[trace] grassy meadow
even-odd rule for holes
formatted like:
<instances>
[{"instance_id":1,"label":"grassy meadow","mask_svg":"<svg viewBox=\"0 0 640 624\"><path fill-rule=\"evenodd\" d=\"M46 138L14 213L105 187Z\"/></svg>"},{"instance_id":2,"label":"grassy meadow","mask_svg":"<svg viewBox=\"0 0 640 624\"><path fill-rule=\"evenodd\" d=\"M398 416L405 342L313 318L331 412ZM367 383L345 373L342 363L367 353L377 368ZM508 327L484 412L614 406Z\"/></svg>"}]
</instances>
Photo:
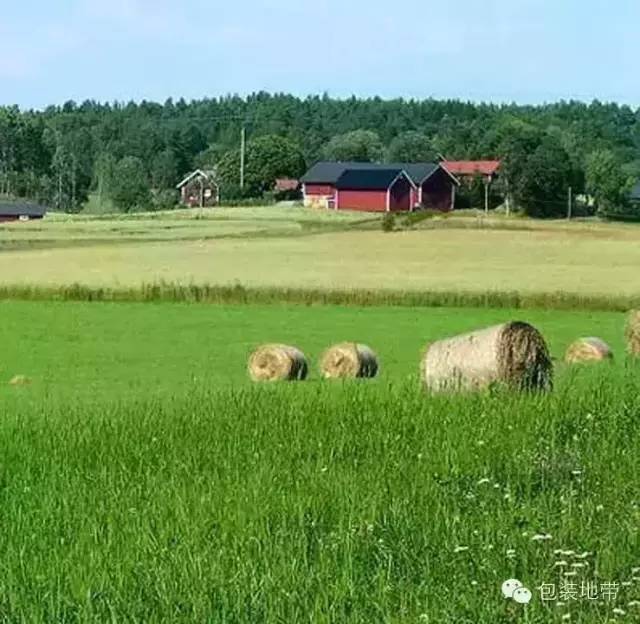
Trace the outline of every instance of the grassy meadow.
<instances>
[{"instance_id":1,"label":"grassy meadow","mask_svg":"<svg viewBox=\"0 0 640 624\"><path fill-rule=\"evenodd\" d=\"M292 207L182 211L115 218L82 216L49 218L40 223L0 225L0 283L57 286L75 282L98 287L137 286L141 283L165 282L222 285L238 283L248 287L311 288L481 292L492 290L532 293L555 292L611 296L636 294L640 289L640 229L632 225L554 222L536 223L520 219L485 219L471 214L427 221L410 230L382 233L378 216L317 211Z\"/></svg>"},{"instance_id":2,"label":"grassy meadow","mask_svg":"<svg viewBox=\"0 0 640 624\"><path fill-rule=\"evenodd\" d=\"M640 430L640 366L625 357L623 307L602 311L582 305L582 297L637 297L640 231L630 226L490 220L467 216L424 222L414 230L382 234L377 218L276 208L108 217L53 217L40 223L0 225L0 611L0 622L118 622L474 624L570 622L599 623L640 620L640 500L638 493ZM497 391L468 396L427 396L420 387L417 363L429 341L507 320L528 320L544 333L556 363L556 388L549 395L518 395ZM177 284L242 284L267 291L248 304L224 294L215 304L161 301L97 302L55 300L57 287L132 288L162 279ZM307 354L312 373L305 383L256 386L247 381L246 360L253 346L274 341L295 344ZM344 339L365 342L379 353L382 368L378 380L333 384L320 380L316 366L324 347ZM548 301L535 294L561 292L559 302L577 309L505 308L510 297L487 298L483 307L433 307L410 305L434 293L475 293L512 291L527 303ZM613 364L568 368L560 360L573 339L592 335L605 339L617 354ZM539 586L565 583L617 583L616 594L541 601ZM320 305L325 290L370 289L366 305ZM518 577L535 595L527 608L501 597L502 581ZM294 306L282 287L316 289ZM398 305L376 305L376 294L389 291ZM9 385L18 374L31 383Z\"/></svg>"},{"instance_id":3,"label":"grassy meadow","mask_svg":"<svg viewBox=\"0 0 640 624\"><path fill-rule=\"evenodd\" d=\"M507 605L498 591L503 580L516 575L531 587L558 580L556 548L590 553L585 579L625 582L640 563L634 474L640 469L637 457L640 374L622 357L624 316L620 313L320 306L246 306L6 301L0 304L2 357L0 394L2 462L0 617L6 621L81 622L511 622L525 618L524 610ZM620 358L613 366L569 370L558 364L556 391L548 397L501 395L428 398L420 391L417 369L421 349L429 340L512 318L526 318L543 330L557 359L574 336L596 333L610 342ZM253 388L246 379L246 355L256 343L278 339L298 344L314 363L325 346L348 337L367 342L380 352L382 376L371 383L322 383L314 369L308 383ZM640 596L634 585L624 588L615 602L543 605L537 596L526 614L529 622L555 621L570 612L574 621L600 622ZM14 387L5 383L15 374L27 375L33 383Z\"/></svg>"}]
</instances>

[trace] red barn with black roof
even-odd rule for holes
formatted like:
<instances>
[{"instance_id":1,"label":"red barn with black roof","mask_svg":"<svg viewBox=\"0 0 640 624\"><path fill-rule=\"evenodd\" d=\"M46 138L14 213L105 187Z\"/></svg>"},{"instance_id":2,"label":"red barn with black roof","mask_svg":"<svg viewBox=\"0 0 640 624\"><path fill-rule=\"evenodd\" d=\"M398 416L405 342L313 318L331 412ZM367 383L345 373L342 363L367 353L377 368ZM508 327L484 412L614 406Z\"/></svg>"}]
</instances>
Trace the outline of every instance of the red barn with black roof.
<instances>
[{"instance_id":1,"label":"red barn with black roof","mask_svg":"<svg viewBox=\"0 0 640 624\"><path fill-rule=\"evenodd\" d=\"M302 179L305 205L343 210L358 210L375 212L392 211L410 211L417 207L427 207L445 211L452 210L455 199L455 190L458 184L456 178L438 164L432 163L397 163L381 164L354 162L319 162L310 169Z\"/></svg>"}]
</instances>

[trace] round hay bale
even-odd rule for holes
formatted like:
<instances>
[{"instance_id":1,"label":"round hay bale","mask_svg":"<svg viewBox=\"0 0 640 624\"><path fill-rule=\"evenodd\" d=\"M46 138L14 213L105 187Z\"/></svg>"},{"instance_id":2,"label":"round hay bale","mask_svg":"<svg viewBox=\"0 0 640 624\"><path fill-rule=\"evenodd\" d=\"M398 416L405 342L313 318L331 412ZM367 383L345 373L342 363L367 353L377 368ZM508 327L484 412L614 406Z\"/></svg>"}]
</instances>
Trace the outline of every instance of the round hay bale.
<instances>
[{"instance_id":1,"label":"round hay bale","mask_svg":"<svg viewBox=\"0 0 640 624\"><path fill-rule=\"evenodd\" d=\"M574 364L588 362L599 362L607 360L610 361L613 359L613 352L607 343L601 339L596 337L589 337L587 338L582 338L576 341L569 346L565 355L565 362L569 364Z\"/></svg>"},{"instance_id":2,"label":"round hay bale","mask_svg":"<svg viewBox=\"0 0 640 624\"><path fill-rule=\"evenodd\" d=\"M308 366L304 354L297 348L291 346L278 344L268 344L260 347L251 354L248 365L249 376L254 382L273 381L285 381L304 380L308 372Z\"/></svg>"},{"instance_id":3,"label":"round hay bale","mask_svg":"<svg viewBox=\"0 0 640 624\"><path fill-rule=\"evenodd\" d=\"M544 339L539 331L529 324L521 322L512 322L435 342L428 347L422 360L421 377L426 388L432 392L451 391L471 391L485 389L497 383L519 391L543 391L552 389L553 365Z\"/></svg>"},{"instance_id":4,"label":"round hay bale","mask_svg":"<svg viewBox=\"0 0 640 624\"><path fill-rule=\"evenodd\" d=\"M9 385L16 386L20 386L29 385L32 381L27 377L23 375L16 375L9 381Z\"/></svg>"},{"instance_id":5,"label":"round hay bale","mask_svg":"<svg viewBox=\"0 0 640 624\"><path fill-rule=\"evenodd\" d=\"M349 342L345 342L333 346L326 350L321 359L320 367L322 376L326 379L341 379L372 378L376 376L379 370L379 365L377 357L374 351L365 345Z\"/></svg>"},{"instance_id":6,"label":"round hay bale","mask_svg":"<svg viewBox=\"0 0 640 624\"><path fill-rule=\"evenodd\" d=\"M630 312L627 322L626 331L627 349L630 354L634 356L640 356L640 310L634 310Z\"/></svg>"}]
</instances>

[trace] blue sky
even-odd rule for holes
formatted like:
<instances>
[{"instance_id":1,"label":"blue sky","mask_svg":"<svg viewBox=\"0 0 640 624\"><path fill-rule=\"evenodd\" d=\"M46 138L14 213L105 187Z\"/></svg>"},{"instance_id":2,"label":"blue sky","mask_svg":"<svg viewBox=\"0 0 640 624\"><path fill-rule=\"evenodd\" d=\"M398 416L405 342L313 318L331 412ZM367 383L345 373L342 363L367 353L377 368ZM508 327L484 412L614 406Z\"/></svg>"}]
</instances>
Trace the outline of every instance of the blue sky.
<instances>
[{"instance_id":1,"label":"blue sky","mask_svg":"<svg viewBox=\"0 0 640 624\"><path fill-rule=\"evenodd\" d=\"M430 97L532 103L571 98L589 100L596 98L640 105L640 39L637 35L640 18L639 0L407 0L399 2L372 0L253 0L218 2L211 0L23 0L19 2L4 0L0 9L0 104L17 104L25 108L59 104L69 99L126 100L211 97L231 93L245 94L258 90L290 92L299 95L327 92L334 96Z\"/></svg>"}]
</instances>

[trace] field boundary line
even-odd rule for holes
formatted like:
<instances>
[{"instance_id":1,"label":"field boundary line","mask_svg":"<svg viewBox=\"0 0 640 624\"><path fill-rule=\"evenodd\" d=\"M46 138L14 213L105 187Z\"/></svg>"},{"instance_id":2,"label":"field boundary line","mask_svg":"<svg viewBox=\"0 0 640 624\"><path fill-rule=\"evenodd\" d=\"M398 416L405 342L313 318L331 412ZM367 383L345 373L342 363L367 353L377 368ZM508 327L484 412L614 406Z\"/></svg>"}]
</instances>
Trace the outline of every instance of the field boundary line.
<instances>
[{"instance_id":1,"label":"field boundary line","mask_svg":"<svg viewBox=\"0 0 640 624\"><path fill-rule=\"evenodd\" d=\"M55 286L27 285L0 285L0 300L108 302L177 302L223 304L274 304L366 306L494 308L597 311L625 312L640 306L640 294L628 296L588 295L564 292L526 293L503 291L474 292L470 291L415 291L351 289L315 289L272 287L254 288L241 285L206 285L160 282L129 287L101 287L78 284Z\"/></svg>"}]
</instances>

